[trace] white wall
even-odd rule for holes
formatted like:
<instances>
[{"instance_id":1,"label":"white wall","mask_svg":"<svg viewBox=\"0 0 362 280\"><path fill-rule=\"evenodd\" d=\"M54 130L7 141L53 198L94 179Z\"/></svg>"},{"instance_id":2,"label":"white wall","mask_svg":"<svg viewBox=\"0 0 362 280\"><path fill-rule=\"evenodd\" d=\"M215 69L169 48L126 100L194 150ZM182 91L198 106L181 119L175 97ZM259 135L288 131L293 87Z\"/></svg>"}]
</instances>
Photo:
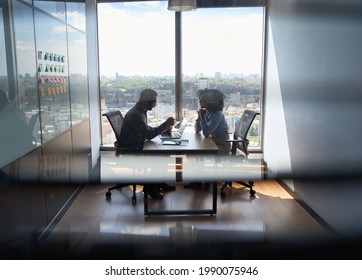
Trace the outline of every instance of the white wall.
<instances>
[{"instance_id":1,"label":"white wall","mask_svg":"<svg viewBox=\"0 0 362 280\"><path fill-rule=\"evenodd\" d=\"M268 20L269 24L266 73L265 131L264 141L265 158L271 175L283 179L293 179L294 184L290 185L301 198L331 226L339 233L350 233L354 231L362 231L362 178L362 151L360 147L362 138L362 67L362 2L358 0L268 0Z\"/></svg>"},{"instance_id":2,"label":"white wall","mask_svg":"<svg viewBox=\"0 0 362 280\"><path fill-rule=\"evenodd\" d=\"M264 121L264 139L268 139L264 143L264 159L268 164L268 176L272 178L275 177L280 176L280 174L291 174L291 167L289 149L287 137L283 106L276 59L274 50L274 46L272 30L270 21L268 23L268 35L269 33L267 44L268 54L266 58L267 71L265 87L265 108L264 113L266 117ZM293 191L294 189L293 182L288 180L288 185Z\"/></svg>"}]
</instances>

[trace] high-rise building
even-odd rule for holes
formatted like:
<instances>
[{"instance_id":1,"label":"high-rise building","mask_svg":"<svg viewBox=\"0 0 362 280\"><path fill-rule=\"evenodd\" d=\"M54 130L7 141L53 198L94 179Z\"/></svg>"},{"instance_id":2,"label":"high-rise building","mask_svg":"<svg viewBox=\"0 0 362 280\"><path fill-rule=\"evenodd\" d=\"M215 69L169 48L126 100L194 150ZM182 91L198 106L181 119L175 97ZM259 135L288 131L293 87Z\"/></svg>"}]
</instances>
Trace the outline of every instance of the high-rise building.
<instances>
[{"instance_id":1,"label":"high-rise building","mask_svg":"<svg viewBox=\"0 0 362 280\"><path fill-rule=\"evenodd\" d=\"M215 74L215 78L218 79L220 79L222 77L222 73L220 72L216 72Z\"/></svg>"},{"instance_id":2,"label":"high-rise building","mask_svg":"<svg viewBox=\"0 0 362 280\"><path fill-rule=\"evenodd\" d=\"M198 88L201 89L209 88L209 79L204 77L202 77L198 79Z\"/></svg>"},{"instance_id":3,"label":"high-rise building","mask_svg":"<svg viewBox=\"0 0 362 280\"><path fill-rule=\"evenodd\" d=\"M230 98L231 104L233 104L239 106L240 104L240 99L241 97L240 92L235 92L230 94Z\"/></svg>"}]
</instances>

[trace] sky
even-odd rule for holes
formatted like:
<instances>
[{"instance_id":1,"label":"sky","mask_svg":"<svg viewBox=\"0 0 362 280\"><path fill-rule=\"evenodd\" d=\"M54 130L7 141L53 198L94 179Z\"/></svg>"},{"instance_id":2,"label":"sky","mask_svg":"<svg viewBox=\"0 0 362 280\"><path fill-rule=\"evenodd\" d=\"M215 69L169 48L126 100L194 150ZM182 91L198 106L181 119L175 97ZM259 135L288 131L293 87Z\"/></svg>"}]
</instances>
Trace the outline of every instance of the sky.
<instances>
[{"instance_id":1,"label":"sky","mask_svg":"<svg viewBox=\"0 0 362 280\"><path fill-rule=\"evenodd\" d=\"M122 75L153 75L162 76L169 75L174 76L175 70L175 55L174 12L167 11L167 1L150 1L144 2L104 3L98 5L99 27L99 58L101 75L114 77L116 72ZM226 74L256 74L261 72L263 8L231 8L217 9L198 9L194 11L182 13L182 74L193 76L202 73L206 76L220 72ZM27 38L27 34L33 34L25 28L17 28L17 39L18 55L22 55L21 74L34 72L34 61L25 64L24 57L33 57L32 53L26 56L27 50L34 53L33 44L33 38ZM52 33L54 37L59 35L58 25L51 28L48 33ZM0 74L6 73L6 63L0 63ZM84 15L74 12L74 18L83 19L82 24L84 24ZM4 57L5 46L0 46L0 57ZM63 26L61 34L66 32ZM0 27L0 32L4 29ZM5 62L5 58L0 61Z\"/></svg>"},{"instance_id":2,"label":"sky","mask_svg":"<svg viewBox=\"0 0 362 280\"><path fill-rule=\"evenodd\" d=\"M175 55L174 12L167 11L167 2L154 1L143 3L104 3L98 5L99 27L99 41L100 69L101 75L112 76L117 72L121 75L155 75L159 76L174 75L175 69L174 59ZM261 73L263 8L232 8L213 9L198 9L194 11L182 13L182 72L186 75L195 75L201 73L205 75L213 75L217 72L228 74L232 73L255 74Z\"/></svg>"}]
</instances>

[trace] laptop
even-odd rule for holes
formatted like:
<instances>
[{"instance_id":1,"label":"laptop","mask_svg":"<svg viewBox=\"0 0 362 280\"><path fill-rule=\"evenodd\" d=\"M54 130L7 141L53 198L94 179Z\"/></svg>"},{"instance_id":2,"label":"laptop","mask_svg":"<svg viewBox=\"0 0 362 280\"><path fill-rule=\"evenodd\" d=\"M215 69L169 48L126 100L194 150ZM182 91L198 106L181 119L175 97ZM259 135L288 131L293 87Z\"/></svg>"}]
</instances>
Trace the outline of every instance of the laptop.
<instances>
[{"instance_id":1,"label":"laptop","mask_svg":"<svg viewBox=\"0 0 362 280\"><path fill-rule=\"evenodd\" d=\"M176 131L173 131L170 133L165 132L161 133L160 138L163 139L179 139L181 138L184 131L186 127L187 123L188 122L186 118L183 118L183 119L178 128Z\"/></svg>"}]
</instances>

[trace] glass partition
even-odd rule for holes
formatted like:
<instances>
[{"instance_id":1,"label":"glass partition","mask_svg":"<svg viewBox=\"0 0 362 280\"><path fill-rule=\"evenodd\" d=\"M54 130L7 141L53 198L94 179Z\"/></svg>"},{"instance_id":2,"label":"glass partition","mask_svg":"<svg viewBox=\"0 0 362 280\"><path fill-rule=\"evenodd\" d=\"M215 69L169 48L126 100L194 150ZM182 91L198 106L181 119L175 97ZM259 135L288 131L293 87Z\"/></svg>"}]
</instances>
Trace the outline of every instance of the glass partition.
<instances>
[{"instance_id":1,"label":"glass partition","mask_svg":"<svg viewBox=\"0 0 362 280\"><path fill-rule=\"evenodd\" d=\"M65 24L65 1L34 1L34 6L30 5L33 1L25 1L12 0L12 18L6 21L3 14L7 11L0 2L0 65L1 115L1 131L7 131L6 136L1 138L1 146L7 148L1 151L1 166L18 158L37 147L62 134L89 117L86 45L85 22L85 3L67 3L68 11L67 18L74 27ZM14 72L14 78L8 79L8 71ZM14 39L14 52L10 43L12 35ZM13 114L9 114L10 107ZM6 108L6 112L2 108Z\"/></svg>"},{"instance_id":2,"label":"glass partition","mask_svg":"<svg viewBox=\"0 0 362 280\"><path fill-rule=\"evenodd\" d=\"M71 101L71 115L72 125L76 125L89 116L88 97L87 62L86 52L84 51L86 48L86 36L81 32L73 28L68 27L68 41L69 63L69 86Z\"/></svg>"},{"instance_id":3,"label":"glass partition","mask_svg":"<svg viewBox=\"0 0 362 280\"><path fill-rule=\"evenodd\" d=\"M36 146L41 144L41 137L39 131L39 108L36 79L35 44L34 40L33 19L32 9L27 5L13 0L13 20L15 48L15 58L16 66L13 64L11 69L17 69L17 84L10 87L4 84L6 78L2 79L2 83L0 95L1 101L0 131L2 133L0 146L1 148L1 158L0 167L24 155L35 148ZM4 48L7 48L7 58L11 57L13 61L11 49L12 45L7 43ZM6 66L0 67L2 73L1 76L4 77ZM8 62L4 52L4 60L1 59L2 66L3 61ZM7 22L8 33L10 33L10 23ZM10 42L6 40L0 42ZM4 31L4 25L1 29Z\"/></svg>"},{"instance_id":4,"label":"glass partition","mask_svg":"<svg viewBox=\"0 0 362 280\"><path fill-rule=\"evenodd\" d=\"M58 0L54 1L48 0L34 0L34 6L50 14L55 17L56 17L65 22L66 17L65 16L65 0Z\"/></svg>"},{"instance_id":5,"label":"glass partition","mask_svg":"<svg viewBox=\"0 0 362 280\"><path fill-rule=\"evenodd\" d=\"M5 40L5 33L3 9L0 2L0 128L2 136L0 138L0 168L11 160L12 155L6 151L9 148L5 146L8 142L11 137L6 131L9 127L9 120L4 121L5 113L8 108L8 96L9 86L8 81L7 60Z\"/></svg>"},{"instance_id":6,"label":"glass partition","mask_svg":"<svg viewBox=\"0 0 362 280\"><path fill-rule=\"evenodd\" d=\"M39 11L35 11L35 28L36 36L38 73L41 120L41 129L44 143L66 131L71 128L69 88L68 69L68 59L66 35L66 25L57 20L46 15Z\"/></svg>"},{"instance_id":7,"label":"glass partition","mask_svg":"<svg viewBox=\"0 0 362 280\"><path fill-rule=\"evenodd\" d=\"M16 56L18 76L18 89L17 98L19 101L19 105L26 115L27 121L32 126L32 135L35 147L41 145L41 137L39 121L39 100L37 88L36 66L35 51L35 45L32 9L28 6L14 0L13 4L15 40L16 48Z\"/></svg>"},{"instance_id":8,"label":"glass partition","mask_svg":"<svg viewBox=\"0 0 362 280\"><path fill-rule=\"evenodd\" d=\"M8 83L7 64L6 50L5 43L4 19L3 13L3 9L0 5L0 89L7 91L9 87Z\"/></svg>"}]
</instances>

